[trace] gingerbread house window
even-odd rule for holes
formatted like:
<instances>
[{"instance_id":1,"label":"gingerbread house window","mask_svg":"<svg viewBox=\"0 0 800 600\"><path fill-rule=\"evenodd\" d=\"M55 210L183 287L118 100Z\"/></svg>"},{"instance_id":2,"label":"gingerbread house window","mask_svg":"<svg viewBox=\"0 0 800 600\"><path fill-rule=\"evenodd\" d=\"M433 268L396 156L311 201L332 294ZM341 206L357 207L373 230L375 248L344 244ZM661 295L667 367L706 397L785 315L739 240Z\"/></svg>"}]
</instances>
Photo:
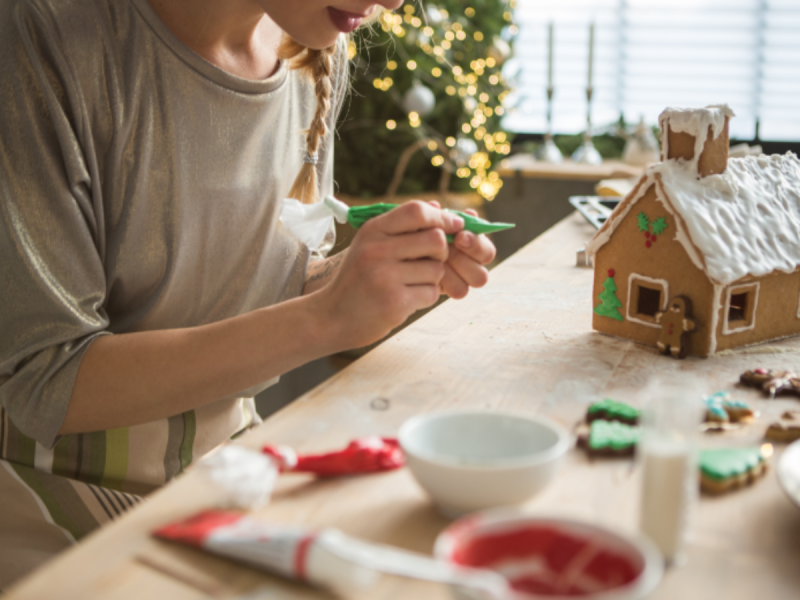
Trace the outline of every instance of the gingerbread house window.
<instances>
[{"instance_id":1,"label":"gingerbread house window","mask_svg":"<svg viewBox=\"0 0 800 600\"><path fill-rule=\"evenodd\" d=\"M655 328L659 327L655 317L658 312L666 310L668 298L668 284L666 280L652 278L632 273L629 278L627 312L627 320Z\"/></svg>"},{"instance_id":2,"label":"gingerbread house window","mask_svg":"<svg viewBox=\"0 0 800 600\"><path fill-rule=\"evenodd\" d=\"M755 319L760 283L756 283L734 286L728 289L725 297L723 334L729 334L751 330L755 328Z\"/></svg>"}]
</instances>

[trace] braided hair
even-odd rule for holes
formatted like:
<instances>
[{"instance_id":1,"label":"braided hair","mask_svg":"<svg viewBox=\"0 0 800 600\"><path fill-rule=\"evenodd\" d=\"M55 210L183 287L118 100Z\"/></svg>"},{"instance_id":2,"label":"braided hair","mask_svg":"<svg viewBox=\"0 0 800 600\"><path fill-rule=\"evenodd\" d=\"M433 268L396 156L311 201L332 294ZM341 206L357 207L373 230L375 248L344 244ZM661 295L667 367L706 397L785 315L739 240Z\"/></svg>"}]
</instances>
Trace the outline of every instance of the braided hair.
<instances>
[{"instance_id":1,"label":"braided hair","mask_svg":"<svg viewBox=\"0 0 800 600\"><path fill-rule=\"evenodd\" d=\"M282 42L278 52L280 58L291 61L291 68L303 71L314 80L317 106L309 128L306 132L306 152L303 164L289 192L289 197L294 198L305 204L316 203L319 195L317 181L316 166L319 148L329 130L327 120L332 101L332 78L334 66L334 58L337 48L337 43L319 50L307 48L286 36Z\"/></svg>"}]
</instances>

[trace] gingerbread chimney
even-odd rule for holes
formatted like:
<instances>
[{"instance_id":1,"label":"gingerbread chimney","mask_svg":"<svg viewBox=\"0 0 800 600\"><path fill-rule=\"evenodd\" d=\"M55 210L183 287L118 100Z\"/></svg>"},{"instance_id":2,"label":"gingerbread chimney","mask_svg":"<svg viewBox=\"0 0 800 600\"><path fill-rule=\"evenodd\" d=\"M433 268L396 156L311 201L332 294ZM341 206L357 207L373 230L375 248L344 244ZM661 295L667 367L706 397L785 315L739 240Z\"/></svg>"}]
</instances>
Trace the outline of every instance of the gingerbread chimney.
<instances>
[{"instance_id":1,"label":"gingerbread chimney","mask_svg":"<svg viewBox=\"0 0 800 600\"><path fill-rule=\"evenodd\" d=\"M728 123L734 112L726 105L715 105L700 109L690 109L668 108L660 114L659 121L662 132L662 160L683 159L693 165L701 177L723 173L727 166L729 142Z\"/></svg>"}]
</instances>

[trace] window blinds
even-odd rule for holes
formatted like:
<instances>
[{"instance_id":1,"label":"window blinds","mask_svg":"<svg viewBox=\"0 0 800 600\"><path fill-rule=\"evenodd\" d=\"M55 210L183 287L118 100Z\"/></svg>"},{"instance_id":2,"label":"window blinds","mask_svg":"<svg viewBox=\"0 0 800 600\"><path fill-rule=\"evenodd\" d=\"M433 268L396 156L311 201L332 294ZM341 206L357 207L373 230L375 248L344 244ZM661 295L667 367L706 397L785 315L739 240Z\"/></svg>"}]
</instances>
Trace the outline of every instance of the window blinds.
<instances>
[{"instance_id":1,"label":"window blinds","mask_svg":"<svg viewBox=\"0 0 800 600\"><path fill-rule=\"evenodd\" d=\"M643 118L652 125L666 106L698 107L725 102L738 114L731 122L731 136L740 139L754 139L758 120L761 140L800 140L800 111L796 110L800 93L800 0L518 0L515 19L519 28L514 57L503 70L516 89L507 102L511 108L504 126L518 132L545 132L548 38L548 25L554 23L554 80L553 129L555 133L574 133L585 129L588 69L589 23L595 23L593 123L596 129L616 121L622 113L629 124Z\"/></svg>"}]
</instances>

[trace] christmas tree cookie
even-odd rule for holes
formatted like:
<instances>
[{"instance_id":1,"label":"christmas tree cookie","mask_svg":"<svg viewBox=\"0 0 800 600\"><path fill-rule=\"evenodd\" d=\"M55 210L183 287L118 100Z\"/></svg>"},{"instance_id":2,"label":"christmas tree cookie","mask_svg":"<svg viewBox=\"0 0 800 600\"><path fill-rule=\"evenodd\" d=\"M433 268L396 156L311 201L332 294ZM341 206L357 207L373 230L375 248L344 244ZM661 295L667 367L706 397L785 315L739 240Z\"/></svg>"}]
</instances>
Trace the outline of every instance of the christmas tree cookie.
<instances>
[{"instance_id":1,"label":"christmas tree cookie","mask_svg":"<svg viewBox=\"0 0 800 600\"><path fill-rule=\"evenodd\" d=\"M633 455L641 434L640 428L616 421L594 420L578 434L578 446L584 448L590 456L624 457Z\"/></svg>"},{"instance_id":2,"label":"christmas tree cookie","mask_svg":"<svg viewBox=\"0 0 800 600\"><path fill-rule=\"evenodd\" d=\"M639 419L640 414L639 410L627 404L607 398L601 401L591 404L587 410L586 421L591 422L596 420L617 421L631 425L637 424Z\"/></svg>"},{"instance_id":3,"label":"christmas tree cookie","mask_svg":"<svg viewBox=\"0 0 800 600\"><path fill-rule=\"evenodd\" d=\"M723 493L733 489L747 485L764 475L767 469L767 457L760 447L710 449L701 451L699 459L701 489L706 493L715 494Z\"/></svg>"}]
</instances>

